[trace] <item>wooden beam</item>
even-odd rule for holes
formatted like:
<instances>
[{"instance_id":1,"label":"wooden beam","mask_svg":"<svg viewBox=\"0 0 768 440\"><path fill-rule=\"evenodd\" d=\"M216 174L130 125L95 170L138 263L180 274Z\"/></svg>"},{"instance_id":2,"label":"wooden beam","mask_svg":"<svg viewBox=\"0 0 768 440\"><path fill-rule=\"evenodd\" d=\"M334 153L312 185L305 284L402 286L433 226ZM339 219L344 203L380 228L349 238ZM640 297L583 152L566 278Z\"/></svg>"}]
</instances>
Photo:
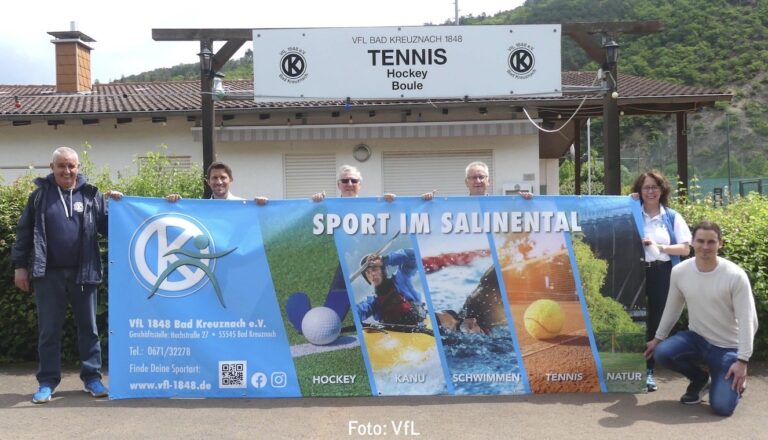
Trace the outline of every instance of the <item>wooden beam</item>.
<instances>
[{"instance_id":1,"label":"wooden beam","mask_svg":"<svg viewBox=\"0 0 768 440\"><path fill-rule=\"evenodd\" d=\"M568 34L589 56L595 62L602 66L604 59L604 52L602 46L594 41L592 36L585 32L573 32Z\"/></svg>"},{"instance_id":2,"label":"wooden beam","mask_svg":"<svg viewBox=\"0 0 768 440\"><path fill-rule=\"evenodd\" d=\"M175 29L161 28L159 29L152 29L152 38L156 41L194 41L211 40L215 41L236 40L243 40L248 41L252 40L253 29Z\"/></svg>"},{"instance_id":3,"label":"wooden beam","mask_svg":"<svg viewBox=\"0 0 768 440\"><path fill-rule=\"evenodd\" d=\"M663 23L659 21L631 21L627 22L574 22L562 24L562 33L571 37L590 57L594 61L602 66L604 62L604 51L602 47L602 42L598 43L594 38L594 34L605 35L610 35L622 33L642 34L646 34L659 32L664 29Z\"/></svg>"},{"instance_id":4,"label":"wooden beam","mask_svg":"<svg viewBox=\"0 0 768 440\"><path fill-rule=\"evenodd\" d=\"M642 34L655 33L664 30L663 22L654 20L652 21L636 21L604 22L570 22L562 24L562 34L569 35L575 32L593 34L610 34L625 33Z\"/></svg>"},{"instance_id":5,"label":"wooden beam","mask_svg":"<svg viewBox=\"0 0 768 440\"><path fill-rule=\"evenodd\" d=\"M213 41L227 41L213 57L211 65L211 72L201 72L201 115L203 166L205 170L217 159L214 136L215 111L212 94L213 90L213 73L218 72L243 45L247 41L252 40L253 29L152 29L152 38L156 41L199 41L201 52L204 48L213 49ZM204 197L208 199L211 195L211 187L204 185Z\"/></svg>"},{"instance_id":6,"label":"wooden beam","mask_svg":"<svg viewBox=\"0 0 768 440\"><path fill-rule=\"evenodd\" d=\"M213 59L212 66L214 72L218 72L225 64L243 45L248 40L242 39L235 39L229 40L219 50L215 55Z\"/></svg>"},{"instance_id":7,"label":"wooden beam","mask_svg":"<svg viewBox=\"0 0 768 440\"><path fill-rule=\"evenodd\" d=\"M606 77L609 89L604 95L603 102L603 130L604 182L606 195L619 195L621 190L620 167L620 154L619 111L618 99L612 97L610 92L618 92L618 70L616 64L608 65L603 45L606 39L616 34L623 33L647 34L661 31L664 27L660 21L633 21L631 22L586 22L564 23L562 27L563 35L568 35L583 48L593 61L600 65L604 72L609 73ZM602 40L599 44L594 37L595 33L601 35Z\"/></svg>"}]
</instances>

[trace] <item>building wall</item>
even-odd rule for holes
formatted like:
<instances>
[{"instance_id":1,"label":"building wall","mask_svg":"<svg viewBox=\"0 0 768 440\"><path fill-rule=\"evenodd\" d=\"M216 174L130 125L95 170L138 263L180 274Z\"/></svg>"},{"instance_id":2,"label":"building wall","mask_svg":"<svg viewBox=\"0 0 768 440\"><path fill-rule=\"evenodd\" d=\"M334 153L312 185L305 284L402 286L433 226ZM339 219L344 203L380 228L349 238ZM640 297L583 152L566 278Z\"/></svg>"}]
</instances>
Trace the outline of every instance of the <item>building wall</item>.
<instances>
[{"instance_id":1,"label":"building wall","mask_svg":"<svg viewBox=\"0 0 768 440\"><path fill-rule=\"evenodd\" d=\"M83 125L80 120L69 120L55 129L44 121L33 121L31 125L23 126L0 125L0 174L7 183L26 173L31 165L37 175L47 173L52 152L59 146L67 146L73 148L80 153L87 150L90 158L100 168L108 165L114 178L120 172L136 173L135 159L151 151L163 151L170 155L190 155L193 162L202 163L202 154L200 145L193 140L190 130L191 124L183 118L169 118L167 124L152 123L147 119L125 124L116 124L114 119L103 118L98 125Z\"/></svg>"},{"instance_id":2,"label":"building wall","mask_svg":"<svg viewBox=\"0 0 768 440\"><path fill-rule=\"evenodd\" d=\"M364 177L362 194L368 196L381 195L386 189L384 185L383 154L392 152L429 153L448 151L470 151L474 149L493 149L493 194L501 194L505 183L526 182L538 193L539 182L538 138L533 128L524 121L484 121L477 123L394 123L383 126L375 124L346 124L298 127L230 127L217 131L217 154L219 159L244 170L259 169L258 173L234 171L239 193L261 194L271 197L283 197L285 193L283 174L283 157L284 153L301 154L335 154L336 165L349 164L359 168ZM362 142L370 147L373 155L365 162L357 162L352 155L354 147ZM407 195L417 195L436 188L415 186ZM452 171L459 182L464 179L463 166ZM336 188L316 188L332 195Z\"/></svg>"},{"instance_id":3,"label":"building wall","mask_svg":"<svg viewBox=\"0 0 768 440\"><path fill-rule=\"evenodd\" d=\"M535 192L550 195L559 195L559 159L542 159L538 162L540 163L539 174L540 188Z\"/></svg>"},{"instance_id":4,"label":"building wall","mask_svg":"<svg viewBox=\"0 0 768 440\"><path fill-rule=\"evenodd\" d=\"M361 129L359 138L348 134L349 124L337 125L315 140L309 135L296 139L296 131L286 126L285 133L274 135L274 140L235 140L222 129L217 129L216 157L232 166L234 176L233 193L245 197L261 195L276 199L285 197L283 154L327 153L335 155L336 165L349 164L357 166L365 177L362 194L368 196L380 195L383 191L383 154L387 152L412 152L463 151L478 149L493 149L493 194L501 194L505 183L526 182L539 194L540 185L546 184L550 194L557 186L550 162L538 159L538 136L525 121L515 121L513 127L517 135L456 135L458 126L447 124L437 127L440 136L429 136L422 126L402 125L400 132L393 128L388 137L372 138ZM147 117L125 124L116 124L114 119L101 118L99 125L83 125L80 120L68 120L56 129L43 121L35 121L29 126L0 125L0 173L7 182L27 172L30 164L38 174L47 174L51 153L57 146L69 146L83 152L89 144L88 155L98 168L108 166L112 173L136 173L135 159L151 151L161 151L170 155L189 155L192 162L202 163L200 130L184 117L172 117L166 124L152 123ZM366 162L358 162L352 157L353 147L363 142L371 148L372 156ZM465 133L478 133L482 127L467 126ZM414 188L410 195L416 195L434 188ZM336 188L316 188L334 195ZM464 176L460 173L454 178L461 181ZM338 134L327 138L329 132Z\"/></svg>"},{"instance_id":5,"label":"building wall","mask_svg":"<svg viewBox=\"0 0 768 440\"><path fill-rule=\"evenodd\" d=\"M424 152L454 150L463 151L475 148L494 149L494 174L492 181L494 194L501 194L503 184L510 181L517 182L523 181L523 174L530 173L536 174L539 166L537 139L536 135L508 137L486 137L481 140L469 138L434 139L364 140L372 150L370 159L362 163L355 160L352 154L353 148L363 140L287 141L278 141L253 143L243 142L230 142L217 144L217 157L232 166L235 177L234 192L242 196L262 195L272 198L282 198L284 194L283 153L335 153L337 167L343 164L355 165L364 177L361 195L368 196L380 195L384 192L382 159L385 152L405 151ZM435 188L414 188L411 193L402 195L417 195ZM317 192L324 190L329 194L336 194L336 188L317 188ZM463 173L455 176L458 181L464 181ZM534 188L538 188L538 181L530 182Z\"/></svg>"}]
</instances>

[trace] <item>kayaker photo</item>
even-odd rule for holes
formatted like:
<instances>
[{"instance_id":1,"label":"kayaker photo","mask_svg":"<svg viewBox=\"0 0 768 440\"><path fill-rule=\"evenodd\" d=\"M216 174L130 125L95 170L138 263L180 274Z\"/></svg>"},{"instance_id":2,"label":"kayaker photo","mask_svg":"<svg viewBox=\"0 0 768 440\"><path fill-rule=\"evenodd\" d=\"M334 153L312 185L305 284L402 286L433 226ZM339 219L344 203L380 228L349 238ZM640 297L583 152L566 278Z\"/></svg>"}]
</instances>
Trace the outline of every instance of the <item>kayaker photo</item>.
<instances>
[{"instance_id":1,"label":"kayaker photo","mask_svg":"<svg viewBox=\"0 0 768 440\"><path fill-rule=\"evenodd\" d=\"M371 318L380 323L384 324L417 325L422 323L426 316L426 310L422 297L413 285L412 278L419 273L413 248L406 248L385 255L369 254L361 260L362 275L366 282L373 287L373 295L368 296L356 305L356 309L361 321L365 321ZM394 268L391 275L386 274L389 267Z\"/></svg>"}]
</instances>

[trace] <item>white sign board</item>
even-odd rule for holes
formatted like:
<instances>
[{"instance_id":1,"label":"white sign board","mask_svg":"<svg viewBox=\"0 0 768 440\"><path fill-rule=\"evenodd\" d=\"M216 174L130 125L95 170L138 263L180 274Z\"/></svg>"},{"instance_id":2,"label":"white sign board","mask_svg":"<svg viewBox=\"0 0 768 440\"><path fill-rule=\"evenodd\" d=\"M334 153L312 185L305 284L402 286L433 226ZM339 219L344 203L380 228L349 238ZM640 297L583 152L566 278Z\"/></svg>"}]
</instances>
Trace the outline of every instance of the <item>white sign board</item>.
<instances>
[{"instance_id":1,"label":"white sign board","mask_svg":"<svg viewBox=\"0 0 768 440\"><path fill-rule=\"evenodd\" d=\"M256 100L276 101L315 99L386 99L480 97L561 96L561 25L521 25L517 26L453 26L277 29L253 30L254 88Z\"/></svg>"}]
</instances>

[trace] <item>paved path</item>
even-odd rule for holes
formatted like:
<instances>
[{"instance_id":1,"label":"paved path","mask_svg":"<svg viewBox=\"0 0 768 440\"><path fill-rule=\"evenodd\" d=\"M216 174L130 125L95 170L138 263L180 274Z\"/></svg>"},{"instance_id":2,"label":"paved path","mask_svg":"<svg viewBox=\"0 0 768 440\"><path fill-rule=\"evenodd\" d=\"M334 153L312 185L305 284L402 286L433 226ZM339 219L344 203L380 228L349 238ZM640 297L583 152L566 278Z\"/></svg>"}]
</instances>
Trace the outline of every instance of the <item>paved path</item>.
<instances>
[{"instance_id":1,"label":"paved path","mask_svg":"<svg viewBox=\"0 0 768 440\"><path fill-rule=\"evenodd\" d=\"M707 405L683 406L677 401L688 382L669 372L658 371L660 391L647 394L561 394L503 397L308 398L304 399L112 400L94 399L82 392L77 371L68 371L53 400L44 406L30 403L31 394L36 388L33 366L0 366L0 439L62 438L83 439L144 439L149 438L182 439L305 439L400 438L469 440L476 439L663 439L768 439L768 364L751 365L747 391L734 416L725 418L714 416ZM377 424L383 428L383 435L359 435L356 430L349 434L350 423ZM416 430L403 433L407 422L412 422ZM397 426L402 427L399 435L394 431Z\"/></svg>"}]
</instances>

